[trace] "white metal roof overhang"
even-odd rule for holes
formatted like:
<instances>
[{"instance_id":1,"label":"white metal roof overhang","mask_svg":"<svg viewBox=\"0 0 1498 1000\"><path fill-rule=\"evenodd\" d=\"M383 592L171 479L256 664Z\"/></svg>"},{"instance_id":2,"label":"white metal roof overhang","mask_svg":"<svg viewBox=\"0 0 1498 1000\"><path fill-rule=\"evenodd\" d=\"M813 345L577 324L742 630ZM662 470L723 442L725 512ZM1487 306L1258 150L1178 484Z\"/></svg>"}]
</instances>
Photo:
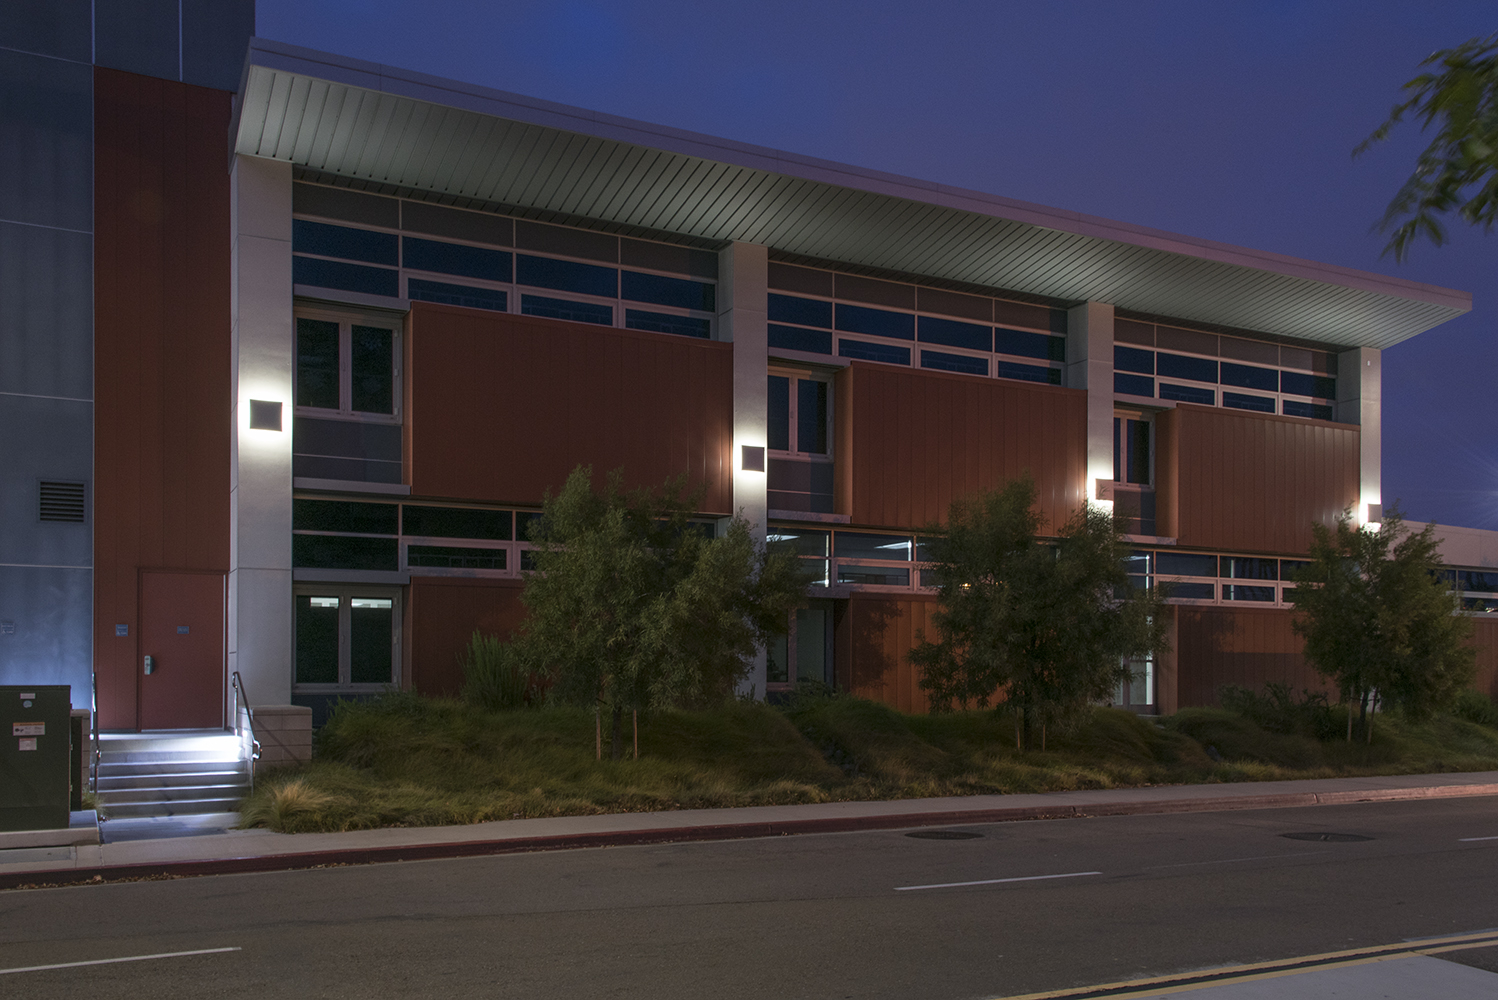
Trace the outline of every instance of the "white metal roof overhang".
<instances>
[{"instance_id":1,"label":"white metal roof overhang","mask_svg":"<svg viewBox=\"0 0 1498 1000\"><path fill-rule=\"evenodd\" d=\"M230 136L235 153L285 160L313 171L450 199L496 203L710 241L747 241L790 254L1075 302L1100 300L1131 311L1344 346L1389 347L1471 309L1470 293L1206 241L578 109L255 38L250 45Z\"/></svg>"}]
</instances>

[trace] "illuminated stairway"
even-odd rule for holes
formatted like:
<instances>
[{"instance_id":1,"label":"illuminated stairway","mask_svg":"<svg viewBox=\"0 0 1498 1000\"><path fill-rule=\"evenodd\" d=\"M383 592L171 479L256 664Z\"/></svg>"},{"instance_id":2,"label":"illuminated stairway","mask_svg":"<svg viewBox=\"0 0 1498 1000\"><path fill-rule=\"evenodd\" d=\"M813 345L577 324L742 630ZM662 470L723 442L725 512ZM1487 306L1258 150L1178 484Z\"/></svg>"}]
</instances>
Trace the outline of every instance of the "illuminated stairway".
<instances>
[{"instance_id":1,"label":"illuminated stairway","mask_svg":"<svg viewBox=\"0 0 1498 1000\"><path fill-rule=\"evenodd\" d=\"M238 811L240 800L249 793L251 762L243 758L241 739L232 732L210 730L163 733L100 733L96 794L99 806L109 818L164 817Z\"/></svg>"}]
</instances>

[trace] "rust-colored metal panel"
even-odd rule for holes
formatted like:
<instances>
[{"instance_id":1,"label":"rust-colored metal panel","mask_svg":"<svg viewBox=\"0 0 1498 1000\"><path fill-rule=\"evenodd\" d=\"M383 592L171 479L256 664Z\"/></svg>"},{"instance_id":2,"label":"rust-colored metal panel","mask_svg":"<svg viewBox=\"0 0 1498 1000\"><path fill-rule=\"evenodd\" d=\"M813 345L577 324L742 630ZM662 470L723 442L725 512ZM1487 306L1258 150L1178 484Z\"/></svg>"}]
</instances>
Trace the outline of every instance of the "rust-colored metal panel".
<instances>
[{"instance_id":1,"label":"rust-colored metal panel","mask_svg":"<svg viewBox=\"0 0 1498 1000\"><path fill-rule=\"evenodd\" d=\"M908 661L908 654L915 644L917 631L932 632L931 615L938 607L934 599L866 597L856 596L848 600L847 609L835 635L837 680L840 688L857 696L881 702L904 712L921 713L929 711L929 701L919 685L919 671Z\"/></svg>"},{"instance_id":2,"label":"rust-colored metal panel","mask_svg":"<svg viewBox=\"0 0 1498 1000\"><path fill-rule=\"evenodd\" d=\"M1498 698L1498 622L1479 617L1473 620L1474 631L1473 642L1477 652L1476 661L1477 669L1473 684L1475 689L1493 698Z\"/></svg>"},{"instance_id":3,"label":"rust-colored metal panel","mask_svg":"<svg viewBox=\"0 0 1498 1000\"><path fill-rule=\"evenodd\" d=\"M1356 426L1182 404L1158 417L1156 467L1161 534L1178 538L1178 544L1232 550L1300 554L1309 550L1312 522L1331 523L1341 511L1358 503L1360 431Z\"/></svg>"},{"instance_id":4,"label":"rust-colored metal panel","mask_svg":"<svg viewBox=\"0 0 1498 1000\"><path fill-rule=\"evenodd\" d=\"M853 362L836 381L839 497L855 524L914 528L945 519L950 501L964 494L998 487L1028 471L1037 482L1040 512L1050 527L1060 526L1083 502L1085 485L1086 395L1075 390Z\"/></svg>"},{"instance_id":5,"label":"rust-colored metal panel","mask_svg":"<svg viewBox=\"0 0 1498 1000\"><path fill-rule=\"evenodd\" d=\"M577 464L592 465L596 483L609 471L622 467L627 486L656 486L681 473L704 488L703 512L732 514L732 347L728 344L424 303L414 303L408 326L407 421L409 482L415 494L510 503L537 503L548 490L554 494Z\"/></svg>"},{"instance_id":6,"label":"rust-colored metal panel","mask_svg":"<svg viewBox=\"0 0 1498 1000\"><path fill-rule=\"evenodd\" d=\"M224 726L226 635L226 578L223 572L145 570L140 573L140 647L142 651L138 729L215 729ZM151 673L146 674L145 658L150 657Z\"/></svg>"},{"instance_id":7,"label":"rust-colored metal panel","mask_svg":"<svg viewBox=\"0 0 1498 1000\"><path fill-rule=\"evenodd\" d=\"M94 643L101 727L135 728L140 656L138 571L145 566L226 572L229 558L230 266L227 134L232 94L96 67L94 93L95 151L94 314L95 318ZM117 624L129 625L130 636L116 635Z\"/></svg>"},{"instance_id":8,"label":"rust-colored metal panel","mask_svg":"<svg viewBox=\"0 0 1498 1000\"><path fill-rule=\"evenodd\" d=\"M1304 689L1335 694L1326 682L1304 659L1302 641L1292 632L1290 611L1281 609L1177 606L1175 659L1178 704L1181 708L1217 704L1219 690L1225 683L1258 690L1268 683L1287 684L1298 694Z\"/></svg>"},{"instance_id":9,"label":"rust-colored metal panel","mask_svg":"<svg viewBox=\"0 0 1498 1000\"><path fill-rule=\"evenodd\" d=\"M410 641L408 674L412 688L423 695L452 697L460 694L463 682L461 660L475 630L504 639L524 620L525 610L520 601L522 582L513 580L484 580L430 577L416 577L411 580L408 598Z\"/></svg>"}]
</instances>

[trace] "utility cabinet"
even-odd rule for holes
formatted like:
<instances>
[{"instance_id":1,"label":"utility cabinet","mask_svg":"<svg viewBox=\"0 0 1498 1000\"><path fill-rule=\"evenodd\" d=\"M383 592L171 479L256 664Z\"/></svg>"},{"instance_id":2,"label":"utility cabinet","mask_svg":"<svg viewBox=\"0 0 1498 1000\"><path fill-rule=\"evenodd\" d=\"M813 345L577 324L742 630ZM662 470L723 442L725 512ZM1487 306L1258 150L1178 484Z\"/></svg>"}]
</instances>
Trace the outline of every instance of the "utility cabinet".
<instances>
[{"instance_id":1,"label":"utility cabinet","mask_svg":"<svg viewBox=\"0 0 1498 1000\"><path fill-rule=\"evenodd\" d=\"M71 786L71 752L70 687L66 685L0 686L0 831L61 829L68 828Z\"/></svg>"}]
</instances>

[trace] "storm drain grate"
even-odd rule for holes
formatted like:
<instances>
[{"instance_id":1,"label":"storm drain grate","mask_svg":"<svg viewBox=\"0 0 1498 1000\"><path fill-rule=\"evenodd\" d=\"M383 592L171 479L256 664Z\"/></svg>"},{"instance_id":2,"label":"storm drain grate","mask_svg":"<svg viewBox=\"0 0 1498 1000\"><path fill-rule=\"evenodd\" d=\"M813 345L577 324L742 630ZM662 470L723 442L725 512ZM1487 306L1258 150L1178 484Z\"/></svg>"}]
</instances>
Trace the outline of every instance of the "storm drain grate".
<instances>
[{"instance_id":1,"label":"storm drain grate","mask_svg":"<svg viewBox=\"0 0 1498 1000\"><path fill-rule=\"evenodd\" d=\"M969 831L942 829L909 831L905 836L918 839L941 840L965 840L982 838L982 834Z\"/></svg>"},{"instance_id":2,"label":"storm drain grate","mask_svg":"<svg viewBox=\"0 0 1498 1000\"><path fill-rule=\"evenodd\" d=\"M39 520L46 521L80 523L85 521L85 484L81 482L55 481L39 481Z\"/></svg>"},{"instance_id":3,"label":"storm drain grate","mask_svg":"<svg viewBox=\"0 0 1498 1000\"><path fill-rule=\"evenodd\" d=\"M1282 834L1282 837L1294 840L1320 842L1356 842L1371 841L1372 837L1354 834L1329 832L1294 832Z\"/></svg>"}]
</instances>

